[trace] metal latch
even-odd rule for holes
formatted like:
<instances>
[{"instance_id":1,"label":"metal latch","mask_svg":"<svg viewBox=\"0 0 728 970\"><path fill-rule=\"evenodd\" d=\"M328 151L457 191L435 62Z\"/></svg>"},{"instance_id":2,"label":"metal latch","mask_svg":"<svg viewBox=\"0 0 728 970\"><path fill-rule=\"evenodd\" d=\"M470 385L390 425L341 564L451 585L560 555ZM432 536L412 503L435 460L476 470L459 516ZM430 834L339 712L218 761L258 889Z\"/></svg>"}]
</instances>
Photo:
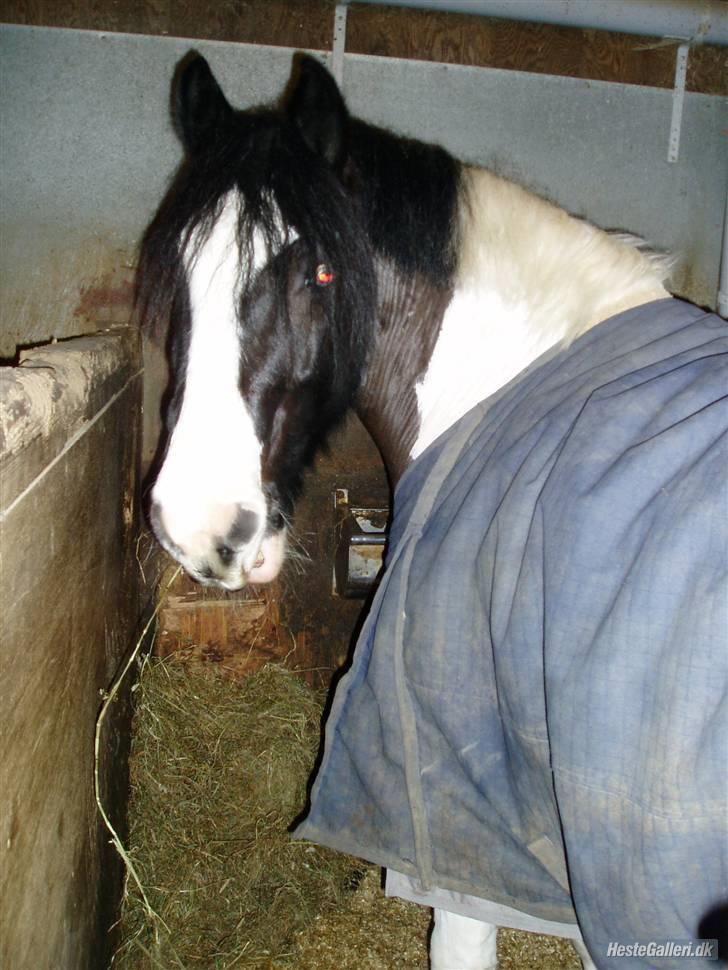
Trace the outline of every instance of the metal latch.
<instances>
[{"instance_id":1,"label":"metal latch","mask_svg":"<svg viewBox=\"0 0 728 970\"><path fill-rule=\"evenodd\" d=\"M348 598L365 598L375 585L383 565L383 559L387 536L388 508L366 508L349 506L348 488L334 490L334 503L337 541L334 561L333 590L335 595Z\"/></svg>"}]
</instances>

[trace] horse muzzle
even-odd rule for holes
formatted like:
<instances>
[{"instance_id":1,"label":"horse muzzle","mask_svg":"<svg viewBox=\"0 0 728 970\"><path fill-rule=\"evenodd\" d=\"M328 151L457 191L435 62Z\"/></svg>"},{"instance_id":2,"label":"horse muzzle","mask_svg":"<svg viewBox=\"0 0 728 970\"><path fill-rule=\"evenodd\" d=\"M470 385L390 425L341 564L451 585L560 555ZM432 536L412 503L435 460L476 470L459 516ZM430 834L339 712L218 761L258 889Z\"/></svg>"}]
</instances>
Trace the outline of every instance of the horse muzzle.
<instances>
[{"instance_id":1,"label":"horse muzzle","mask_svg":"<svg viewBox=\"0 0 728 970\"><path fill-rule=\"evenodd\" d=\"M237 590L250 583L266 583L275 579L281 568L285 552L285 529L278 533L267 534L265 513L236 503L230 503L206 509L204 515L187 516L178 510L171 512L157 500L153 500L149 512L149 521L156 537L165 550L177 560L191 577L201 584L220 586L228 590Z\"/></svg>"}]
</instances>

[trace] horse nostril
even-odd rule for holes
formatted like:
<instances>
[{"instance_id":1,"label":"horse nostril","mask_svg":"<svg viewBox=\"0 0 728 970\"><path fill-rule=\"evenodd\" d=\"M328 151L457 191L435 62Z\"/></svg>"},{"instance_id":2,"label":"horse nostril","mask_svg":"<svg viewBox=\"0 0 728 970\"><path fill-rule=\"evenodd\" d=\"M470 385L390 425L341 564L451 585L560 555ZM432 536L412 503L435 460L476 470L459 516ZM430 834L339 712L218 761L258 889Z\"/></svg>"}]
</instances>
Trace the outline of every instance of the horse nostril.
<instances>
[{"instance_id":1,"label":"horse nostril","mask_svg":"<svg viewBox=\"0 0 728 970\"><path fill-rule=\"evenodd\" d=\"M233 560L236 551L226 544L221 544L216 547L216 551L223 565L228 566Z\"/></svg>"},{"instance_id":2,"label":"horse nostril","mask_svg":"<svg viewBox=\"0 0 728 970\"><path fill-rule=\"evenodd\" d=\"M239 507L236 517L229 531L225 543L220 548L241 547L249 542L257 532L259 524L259 517L256 512L248 508ZM222 559L222 553L220 553Z\"/></svg>"},{"instance_id":3,"label":"horse nostril","mask_svg":"<svg viewBox=\"0 0 728 970\"><path fill-rule=\"evenodd\" d=\"M233 563L236 554L252 540L258 529L260 519L257 513L247 508L239 507L234 520L226 536L220 539L215 550L223 566L228 567Z\"/></svg>"}]
</instances>

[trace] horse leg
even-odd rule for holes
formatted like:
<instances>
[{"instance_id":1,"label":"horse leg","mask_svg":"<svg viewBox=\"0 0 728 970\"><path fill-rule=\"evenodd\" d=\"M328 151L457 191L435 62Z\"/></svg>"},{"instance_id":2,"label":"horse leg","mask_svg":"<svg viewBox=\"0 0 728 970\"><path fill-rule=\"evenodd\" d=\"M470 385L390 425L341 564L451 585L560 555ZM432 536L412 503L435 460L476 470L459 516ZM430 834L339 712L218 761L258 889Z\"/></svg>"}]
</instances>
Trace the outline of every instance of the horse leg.
<instances>
[{"instance_id":1,"label":"horse leg","mask_svg":"<svg viewBox=\"0 0 728 970\"><path fill-rule=\"evenodd\" d=\"M497 926L443 910L434 909L434 926L430 943L430 970L496 970L497 965L496 946Z\"/></svg>"},{"instance_id":2,"label":"horse leg","mask_svg":"<svg viewBox=\"0 0 728 970\"><path fill-rule=\"evenodd\" d=\"M598 970L598 969L591 958L584 942L582 941L572 940L575 949L581 960L583 970Z\"/></svg>"},{"instance_id":3,"label":"horse leg","mask_svg":"<svg viewBox=\"0 0 728 970\"><path fill-rule=\"evenodd\" d=\"M434 909L434 926L430 943L430 970L497 970L496 940L497 926L443 910ZM583 970L598 970L583 941L572 940L573 944L581 961Z\"/></svg>"}]
</instances>

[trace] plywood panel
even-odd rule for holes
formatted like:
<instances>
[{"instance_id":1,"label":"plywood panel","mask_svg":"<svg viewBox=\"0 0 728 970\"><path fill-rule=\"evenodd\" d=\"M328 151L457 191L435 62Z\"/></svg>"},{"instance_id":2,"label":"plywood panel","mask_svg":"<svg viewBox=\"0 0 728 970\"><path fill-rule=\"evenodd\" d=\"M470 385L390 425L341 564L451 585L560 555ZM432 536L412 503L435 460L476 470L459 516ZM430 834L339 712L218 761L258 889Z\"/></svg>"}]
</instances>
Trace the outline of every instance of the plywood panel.
<instances>
[{"instance_id":1,"label":"plywood panel","mask_svg":"<svg viewBox=\"0 0 728 970\"><path fill-rule=\"evenodd\" d=\"M205 663L215 664L238 677L259 669L265 662L282 662L288 655L293 668L300 658L296 656L295 641L281 619L281 589L278 583L265 587L249 587L235 593L199 585L181 572L165 593L159 616L155 653L162 657L176 654Z\"/></svg>"},{"instance_id":2,"label":"plywood panel","mask_svg":"<svg viewBox=\"0 0 728 970\"><path fill-rule=\"evenodd\" d=\"M192 0L117 0L113 3L95 2L91 0L3 0L0 19L8 23L167 35L188 38L209 39L325 50L331 47L333 35L333 15L334 3L329 0L253 0L208 4Z\"/></svg>"},{"instance_id":3,"label":"plywood panel","mask_svg":"<svg viewBox=\"0 0 728 970\"><path fill-rule=\"evenodd\" d=\"M47 442L55 446L39 470L34 463L21 490L3 496L0 524L1 578L0 710L3 718L3 754L0 779L0 966L13 968L48 967L57 970L84 970L107 965L109 934L121 885L121 868L99 823L94 796L94 727L104 691L131 642L140 609L135 543L139 525L136 509L141 389L138 336L129 332L98 337L86 342L88 384L82 397L73 399L55 377L63 374L61 346L29 356L43 372L58 407L67 417L48 432ZM107 720L99 775L111 811L126 787L124 752L128 711L123 695ZM96 383L91 362L114 359L115 367L100 367ZM32 448L39 440L26 429L24 438ZM23 447L13 448L12 459L22 461ZM11 480L17 483L22 473L17 464ZM10 452L0 452L0 467ZM9 398L1 394L0 411Z\"/></svg>"},{"instance_id":4,"label":"plywood panel","mask_svg":"<svg viewBox=\"0 0 728 970\"><path fill-rule=\"evenodd\" d=\"M648 38L611 32L576 29L409 8L351 4L348 15L347 50L356 53L506 69L671 88L674 76L674 47L658 37ZM114 4L80 0L3 0L1 18L8 23L71 27L285 46L302 49L330 50L333 42L333 0L251 0L217 4L201 4L193 0L118 0ZM728 49L699 44L691 52L687 80L689 90L717 94L728 94Z\"/></svg>"},{"instance_id":5,"label":"plywood panel","mask_svg":"<svg viewBox=\"0 0 728 970\"><path fill-rule=\"evenodd\" d=\"M349 52L537 73L669 88L673 87L675 68L675 46L657 37L651 38L605 31L589 30L395 7L356 5L351 8L347 23L347 48ZM728 95L728 49L705 45L692 47L689 61L688 90Z\"/></svg>"}]
</instances>

